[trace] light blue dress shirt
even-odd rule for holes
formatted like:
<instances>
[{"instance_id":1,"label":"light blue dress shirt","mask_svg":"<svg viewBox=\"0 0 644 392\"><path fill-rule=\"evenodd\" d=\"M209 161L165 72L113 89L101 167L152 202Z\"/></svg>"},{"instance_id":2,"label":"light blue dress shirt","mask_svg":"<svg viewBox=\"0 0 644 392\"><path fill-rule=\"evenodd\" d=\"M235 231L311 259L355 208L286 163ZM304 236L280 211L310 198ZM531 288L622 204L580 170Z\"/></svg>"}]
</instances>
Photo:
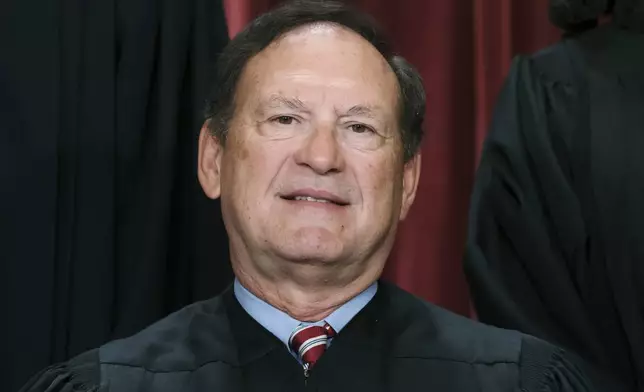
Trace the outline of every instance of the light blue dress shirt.
<instances>
[{"instance_id":1,"label":"light blue dress shirt","mask_svg":"<svg viewBox=\"0 0 644 392\"><path fill-rule=\"evenodd\" d=\"M246 289L236 278L234 284L234 293L238 301L246 312L254 319L286 345L287 349L296 356L288 346L288 341L292 332L301 324L310 325L323 325L325 321L338 333L348 324L351 319L370 302L376 293L377 289L377 282L375 282L365 290L337 309L323 320L315 323L303 323L293 318L259 298Z\"/></svg>"}]
</instances>

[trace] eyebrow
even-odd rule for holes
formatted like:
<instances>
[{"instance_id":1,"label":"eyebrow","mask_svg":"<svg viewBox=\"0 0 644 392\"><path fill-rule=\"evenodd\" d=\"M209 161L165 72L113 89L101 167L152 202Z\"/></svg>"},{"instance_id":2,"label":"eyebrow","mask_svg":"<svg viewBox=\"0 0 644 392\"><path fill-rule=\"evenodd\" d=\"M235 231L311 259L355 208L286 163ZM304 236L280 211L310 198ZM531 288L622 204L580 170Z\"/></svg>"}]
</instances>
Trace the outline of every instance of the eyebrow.
<instances>
[{"instance_id":1,"label":"eyebrow","mask_svg":"<svg viewBox=\"0 0 644 392\"><path fill-rule=\"evenodd\" d=\"M355 105L343 114L339 115L340 117L357 116L364 116L369 118L373 118L377 117L377 113L378 115L381 110L378 106L364 105Z\"/></svg>"},{"instance_id":2,"label":"eyebrow","mask_svg":"<svg viewBox=\"0 0 644 392\"><path fill-rule=\"evenodd\" d=\"M294 97L292 98L287 97L280 94L274 94L264 101L260 107L277 108L285 106L293 110L306 111L308 109L305 103L299 99ZM376 105L364 105L355 105L350 108L346 112L342 113L336 109L336 113L339 117L362 116L370 118L377 118L382 111L380 107Z\"/></svg>"},{"instance_id":3,"label":"eyebrow","mask_svg":"<svg viewBox=\"0 0 644 392\"><path fill-rule=\"evenodd\" d=\"M305 110L306 106L300 99L296 98L288 98L284 96L277 94L272 94L266 102L268 105L268 107L274 108L282 106L285 106L291 109L296 110Z\"/></svg>"}]
</instances>

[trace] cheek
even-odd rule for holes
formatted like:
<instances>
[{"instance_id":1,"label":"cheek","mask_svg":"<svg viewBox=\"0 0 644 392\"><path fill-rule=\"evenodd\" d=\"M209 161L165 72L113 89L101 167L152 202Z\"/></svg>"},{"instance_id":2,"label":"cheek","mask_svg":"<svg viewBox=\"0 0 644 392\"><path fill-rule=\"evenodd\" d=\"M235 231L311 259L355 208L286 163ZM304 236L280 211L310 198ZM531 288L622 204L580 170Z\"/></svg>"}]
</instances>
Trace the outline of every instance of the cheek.
<instances>
[{"instance_id":1,"label":"cheek","mask_svg":"<svg viewBox=\"0 0 644 392\"><path fill-rule=\"evenodd\" d=\"M257 204L270 190L273 180L279 171L283 155L279 153L280 149L276 146L272 146L270 142L246 140L232 143L226 157L225 174L225 185L231 188L231 193L230 197L244 199L250 207Z\"/></svg>"},{"instance_id":2,"label":"cheek","mask_svg":"<svg viewBox=\"0 0 644 392\"><path fill-rule=\"evenodd\" d=\"M400 202L401 184L401 176L396 167L394 160L387 159L377 163L371 162L363 166L365 168L359 171L363 173L361 181L363 190L366 194L365 196L370 200L370 205L377 206L373 212L395 210L396 208L395 204Z\"/></svg>"},{"instance_id":3,"label":"cheek","mask_svg":"<svg viewBox=\"0 0 644 392\"><path fill-rule=\"evenodd\" d=\"M234 137L230 135L227 141L222 159L222 198L225 193L229 203L237 204L243 199L242 195L246 187L245 179L255 171L251 152L246 143L238 137Z\"/></svg>"},{"instance_id":4,"label":"cheek","mask_svg":"<svg viewBox=\"0 0 644 392\"><path fill-rule=\"evenodd\" d=\"M401 171L397 154L393 152L386 153L384 157L381 156L368 164L368 171L372 176L372 180L379 191L389 191L402 179Z\"/></svg>"}]
</instances>

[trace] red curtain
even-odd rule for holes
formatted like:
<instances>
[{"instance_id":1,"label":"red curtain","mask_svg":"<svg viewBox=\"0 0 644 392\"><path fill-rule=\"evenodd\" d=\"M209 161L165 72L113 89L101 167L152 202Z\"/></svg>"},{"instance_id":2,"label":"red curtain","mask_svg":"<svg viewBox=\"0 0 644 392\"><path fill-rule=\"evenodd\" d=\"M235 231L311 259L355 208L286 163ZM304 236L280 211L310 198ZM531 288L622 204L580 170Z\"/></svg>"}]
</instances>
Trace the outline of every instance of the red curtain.
<instances>
[{"instance_id":1,"label":"red curtain","mask_svg":"<svg viewBox=\"0 0 644 392\"><path fill-rule=\"evenodd\" d=\"M562 34L548 22L548 0L381 0L355 0L356 5L373 15L391 36L397 51L418 68L424 79L428 103L423 150L422 176L416 201L410 215L400 228L395 248L385 272L385 277L413 293L454 311L466 315L470 313L470 302L461 264L467 221L468 202L479 153L493 106L513 56L520 53L530 53L557 41ZM248 21L278 4L280 0L224 0L231 37L235 35Z\"/></svg>"}]
</instances>

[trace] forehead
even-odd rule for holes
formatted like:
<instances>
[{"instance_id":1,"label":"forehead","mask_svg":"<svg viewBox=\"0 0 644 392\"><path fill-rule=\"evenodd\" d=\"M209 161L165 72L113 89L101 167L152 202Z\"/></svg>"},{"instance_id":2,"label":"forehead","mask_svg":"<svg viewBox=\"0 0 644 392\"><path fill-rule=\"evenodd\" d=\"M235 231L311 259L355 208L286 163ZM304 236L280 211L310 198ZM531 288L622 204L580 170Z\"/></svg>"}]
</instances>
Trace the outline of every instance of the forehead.
<instances>
[{"instance_id":1,"label":"forehead","mask_svg":"<svg viewBox=\"0 0 644 392\"><path fill-rule=\"evenodd\" d=\"M395 75L382 55L364 38L352 31L336 25L325 23L320 23L301 27L283 36L253 58L248 62L238 86L238 94L247 98L265 98L278 94L292 96L304 100L332 102L341 106L358 104L389 107L394 112L398 97L398 85Z\"/></svg>"}]
</instances>

